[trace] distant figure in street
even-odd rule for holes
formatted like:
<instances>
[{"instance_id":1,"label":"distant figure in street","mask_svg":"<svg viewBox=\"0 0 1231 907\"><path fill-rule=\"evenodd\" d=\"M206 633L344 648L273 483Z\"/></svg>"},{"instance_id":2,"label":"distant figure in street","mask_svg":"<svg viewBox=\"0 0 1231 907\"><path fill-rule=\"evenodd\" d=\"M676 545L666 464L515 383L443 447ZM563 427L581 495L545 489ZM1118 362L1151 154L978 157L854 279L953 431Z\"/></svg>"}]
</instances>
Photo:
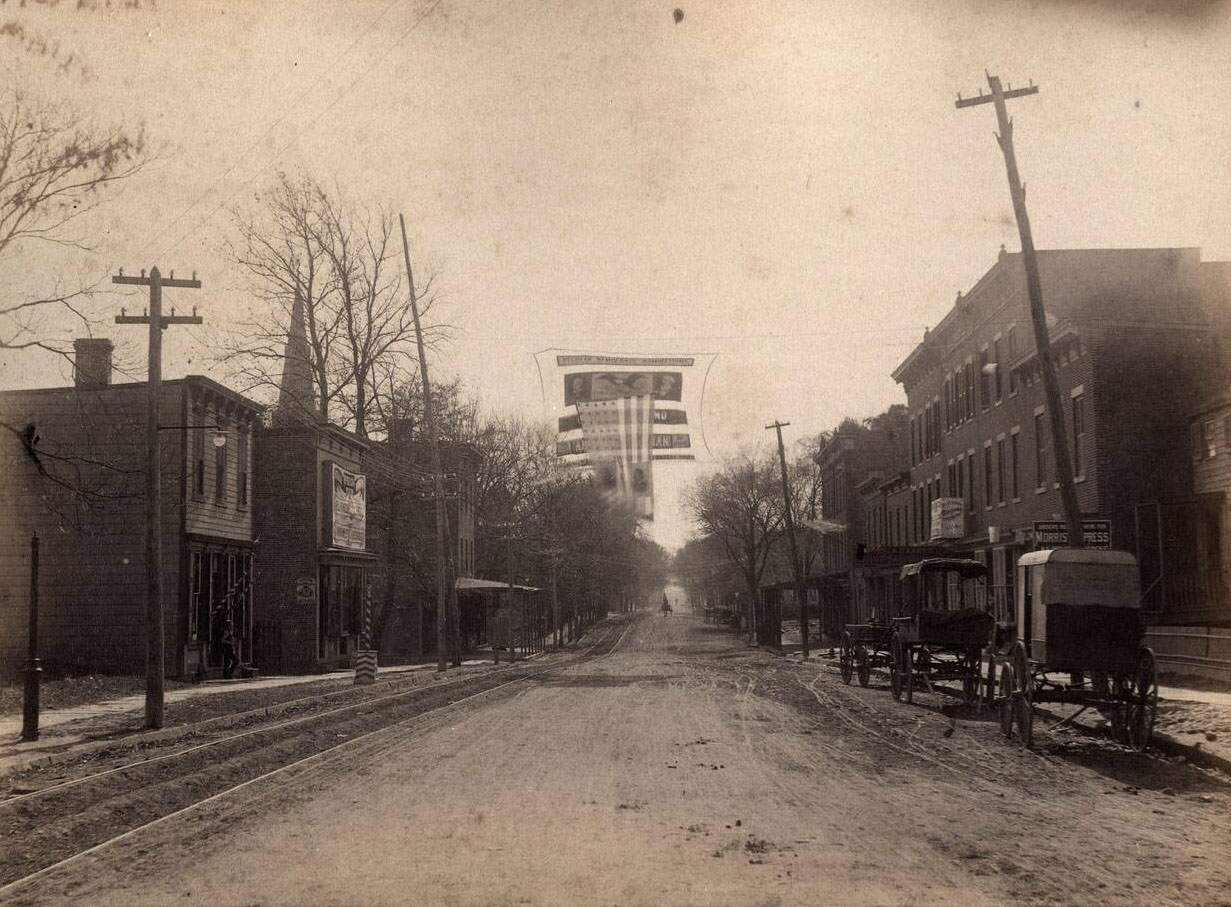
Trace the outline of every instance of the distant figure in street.
<instances>
[{"instance_id":1,"label":"distant figure in street","mask_svg":"<svg viewBox=\"0 0 1231 907\"><path fill-rule=\"evenodd\" d=\"M228 621L223 626L220 642L223 661L223 679L231 679L238 662L235 652L235 640L230 622Z\"/></svg>"},{"instance_id":2,"label":"distant figure in street","mask_svg":"<svg viewBox=\"0 0 1231 907\"><path fill-rule=\"evenodd\" d=\"M662 601L661 610L662 616L667 617L672 611L667 595L664 593Z\"/></svg>"}]
</instances>

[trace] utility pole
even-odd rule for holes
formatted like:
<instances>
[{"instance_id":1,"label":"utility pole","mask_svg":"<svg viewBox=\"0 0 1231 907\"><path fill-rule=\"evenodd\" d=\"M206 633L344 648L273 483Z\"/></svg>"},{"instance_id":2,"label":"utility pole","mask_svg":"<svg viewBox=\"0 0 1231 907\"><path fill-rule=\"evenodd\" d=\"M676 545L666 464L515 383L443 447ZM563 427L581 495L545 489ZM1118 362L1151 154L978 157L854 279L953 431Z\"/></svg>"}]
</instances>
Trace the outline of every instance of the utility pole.
<instances>
[{"instance_id":1,"label":"utility pole","mask_svg":"<svg viewBox=\"0 0 1231 907\"><path fill-rule=\"evenodd\" d=\"M433 492L436 514L437 590L436 632L438 653L437 666L439 673L446 670L446 650L448 646L448 623L451 598L447 587L449 580L448 558L449 554L445 530L445 507L442 464L434 406L428 372L427 361L403 214L399 214L399 218L409 289L410 304L416 335L417 348L424 398L424 420L427 428L433 476Z\"/></svg>"},{"instance_id":2,"label":"utility pole","mask_svg":"<svg viewBox=\"0 0 1231 907\"><path fill-rule=\"evenodd\" d=\"M1025 188L1020 180L1013 143L1013 124L1007 113L1005 100L1038 93L1038 87L1031 84L1025 88L1003 90L999 77L987 74L991 94L964 99L959 95L955 106L959 109L989 103L995 106L1000 133L996 136L1005 160L1012 202L1019 230L1034 334L1043 378L1062 503L1068 527L1069 547L1084 548L1084 536L1074 480L1058 380L1050 343L1036 253L1025 203Z\"/></svg>"},{"instance_id":3,"label":"utility pole","mask_svg":"<svg viewBox=\"0 0 1231 907\"><path fill-rule=\"evenodd\" d=\"M146 620L147 626L145 728L162 728L164 717L164 629L161 548L161 483L159 449L159 406L161 395L161 369L162 331L171 324L202 324L194 306L192 316L162 315L162 287L201 289L201 284L194 274L191 280L175 279L173 270L166 280L155 265L147 277L143 269L140 277L125 276L122 270L112 278L114 284L149 286L149 306L147 314L130 317L123 308L114 321L118 324L145 324L149 326L147 387L145 556L147 577Z\"/></svg>"},{"instance_id":4,"label":"utility pole","mask_svg":"<svg viewBox=\"0 0 1231 907\"><path fill-rule=\"evenodd\" d=\"M792 571L800 617L802 658L806 661L809 657L809 612L807 599L798 552L793 513L793 502L790 494L782 432L782 428L791 424L776 421L764 428L776 430L778 451L780 463L785 519L790 549Z\"/></svg>"}]
</instances>

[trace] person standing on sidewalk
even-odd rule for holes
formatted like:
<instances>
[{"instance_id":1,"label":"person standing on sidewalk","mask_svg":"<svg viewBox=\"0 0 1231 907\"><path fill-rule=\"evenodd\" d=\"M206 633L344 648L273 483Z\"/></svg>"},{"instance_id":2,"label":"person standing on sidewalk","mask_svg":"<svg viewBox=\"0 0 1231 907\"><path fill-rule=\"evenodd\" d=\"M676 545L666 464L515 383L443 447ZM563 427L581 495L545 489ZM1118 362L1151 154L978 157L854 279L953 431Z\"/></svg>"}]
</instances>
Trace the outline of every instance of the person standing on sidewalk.
<instances>
[{"instance_id":1,"label":"person standing on sidewalk","mask_svg":"<svg viewBox=\"0 0 1231 907\"><path fill-rule=\"evenodd\" d=\"M235 640L231 623L229 620L224 623L220 640L220 644L223 661L223 679L231 679L238 662L235 652Z\"/></svg>"}]
</instances>

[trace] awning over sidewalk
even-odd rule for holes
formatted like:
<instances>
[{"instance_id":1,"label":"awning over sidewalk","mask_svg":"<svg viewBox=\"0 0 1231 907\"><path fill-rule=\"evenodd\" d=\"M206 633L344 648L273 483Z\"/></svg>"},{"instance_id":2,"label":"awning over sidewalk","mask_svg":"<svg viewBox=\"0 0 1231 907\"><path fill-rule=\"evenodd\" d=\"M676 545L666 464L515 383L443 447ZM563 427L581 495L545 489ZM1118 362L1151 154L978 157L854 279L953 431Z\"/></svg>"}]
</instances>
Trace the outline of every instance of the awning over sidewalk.
<instances>
[{"instance_id":1,"label":"awning over sidewalk","mask_svg":"<svg viewBox=\"0 0 1231 907\"><path fill-rule=\"evenodd\" d=\"M455 582L455 587L458 591L471 592L493 592L508 591L510 587L508 583L469 577L458 577ZM540 588L514 584L512 588L516 591L527 592L540 592Z\"/></svg>"}]
</instances>

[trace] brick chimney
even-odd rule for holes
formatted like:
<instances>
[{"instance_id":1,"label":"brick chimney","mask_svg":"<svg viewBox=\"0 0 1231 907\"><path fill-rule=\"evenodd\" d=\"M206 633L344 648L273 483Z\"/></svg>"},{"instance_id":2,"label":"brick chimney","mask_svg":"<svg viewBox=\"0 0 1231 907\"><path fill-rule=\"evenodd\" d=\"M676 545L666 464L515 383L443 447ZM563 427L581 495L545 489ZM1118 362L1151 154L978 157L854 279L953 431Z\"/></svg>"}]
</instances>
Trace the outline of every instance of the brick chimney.
<instances>
[{"instance_id":1,"label":"brick chimney","mask_svg":"<svg viewBox=\"0 0 1231 907\"><path fill-rule=\"evenodd\" d=\"M76 387L98 387L110 385L111 381L113 342L105 338L82 338L74 341L74 383Z\"/></svg>"}]
</instances>

